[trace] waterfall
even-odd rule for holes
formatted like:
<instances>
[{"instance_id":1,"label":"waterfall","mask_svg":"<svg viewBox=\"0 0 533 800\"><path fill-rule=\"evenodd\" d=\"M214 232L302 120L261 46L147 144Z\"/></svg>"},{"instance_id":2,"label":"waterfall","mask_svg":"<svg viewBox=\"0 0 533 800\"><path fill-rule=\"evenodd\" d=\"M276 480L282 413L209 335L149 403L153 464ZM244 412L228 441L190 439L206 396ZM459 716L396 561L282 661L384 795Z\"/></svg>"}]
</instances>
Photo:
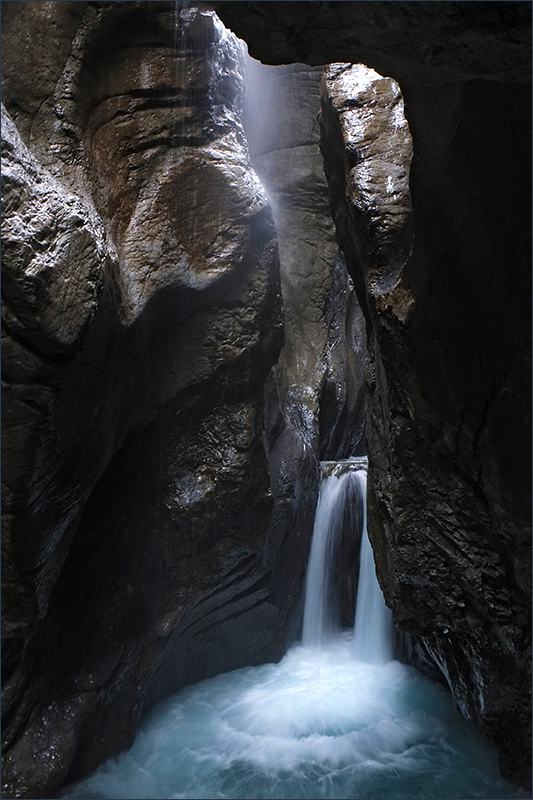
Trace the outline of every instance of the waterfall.
<instances>
[{"instance_id":1,"label":"waterfall","mask_svg":"<svg viewBox=\"0 0 533 800\"><path fill-rule=\"evenodd\" d=\"M202 681L161 702L145 720L132 747L79 784L69 788L61 797L82 800L207 798L271 800L305 798L380 800L431 798L442 800L471 798L521 800L526 795L501 779L496 754L460 715L447 691L410 667L392 659L390 611L386 608L376 576L372 552L366 531L366 459L338 463L322 462L323 475L307 576L303 645L294 645L278 663L249 666ZM355 629L334 633L339 624L336 589L356 559L347 558L343 545L347 537L361 538Z\"/></svg>"},{"instance_id":2,"label":"waterfall","mask_svg":"<svg viewBox=\"0 0 533 800\"><path fill-rule=\"evenodd\" d=\"M372 549L368 537L366 523L366 459L360 458L337 463L323 462L322 469L325 474L320 487L306 581L302 642L304 646L324 644L339 632L339 612L336 601L336 586L343 576L335 573L335 555L344 537L360 537L359 577L356 603L353 650L354 659L371 663L385 663L393 659L392 615L385 603L376 575ZM351 565L345 564L345 568L349 570Z\"/></svg>"},{"instance_id":3,"label":"waterfall","mask_svg":"<svg viewBox=\"0 0 533 800\"><path fill-rule=\"evenodd\" d=\"M361 542L358 587L355 616L353 652L356 659L370 663L385 663L393 659L393 630L391 610L386 606L382 592L377 579L373 553L368 536L366 521L366 494L367 476L365 471L361 470L354 474L360 486L361 493L364 498L364 507Z\"/></svg>"},{"instance_id":4,"label":"waterfall","mask_svg":"<svg viewBox=\"0 0 533 800\"><path fill-rule=\"evenodd\" d=\"M317 506L306 580L302 644L307 645L325 643L340 630L338 601L336 589L337 579L335 572L335 557L343 537L359 535L364 512L364 498L361 493L355 467L359 468L361 460L346 463L346 468L340 462L322 479ZM323 469L328 472L329 462L324 462Z\"/></svg>"}]
</instances>

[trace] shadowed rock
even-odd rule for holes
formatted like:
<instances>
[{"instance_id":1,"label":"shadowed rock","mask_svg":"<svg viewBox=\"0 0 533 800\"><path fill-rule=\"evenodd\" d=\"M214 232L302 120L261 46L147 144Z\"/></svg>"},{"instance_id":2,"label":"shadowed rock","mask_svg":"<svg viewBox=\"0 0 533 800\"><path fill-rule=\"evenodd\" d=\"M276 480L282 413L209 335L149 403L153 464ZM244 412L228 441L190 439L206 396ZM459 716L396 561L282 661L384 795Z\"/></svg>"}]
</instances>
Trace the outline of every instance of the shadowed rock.
<instances>
[{"instance_id":1,"label":"shadowed rock","mask_svg":"<svg viewBox=\"0 0 533 800\"><path fill-rule=\"evenodd\" d=\"M242 47L211 14L190 9L181 14L103 5L77 16L76 60L54 66L55 95L22 109L5 93L33 152L26 148L8 115L3 120L3 266L5 295L4 380L4 483L4 783L6 796L50 796L65 779L84 774L132 742L147 683L163 664L179 654L180 670L159 674L144 703L149 704L186 683L239 665L280 657L291 622L291 599L276 606L277 542L265 550L272 511L268 467L263 445L263 385L283 343L277 243L268 200L251 166L240 118ZM29 4L18 14L11 8L3 22L8 49L25 24L61 25L66 9ZM8 87L18 87L18 63L5 58L3 67ZM181 45L184 70L173 63ZM185 115L195 118L186 122L187 137L179 132ZM139 45L148 23L150 42ZM42 92L51 90L52 79L42 82Z\"/></svg>"},{"instance_id":2,"label":"shadowed rock","mask_svg":"<svg viewBox=\"0 0 533 800\"><path fill-rule=\"evenodd\" d=\"M345 304L335 299L323 312L321 288L315 306L330 322L329 343L316 363L323 370L316 441L316 405L294 380L293 345L307 328L323 336L312 315L288 344L273 373L282 346L277 247L271 211L250 167L239 119L241 86L238 46L208 13L164 3L5 2L2 8L2 96L26 148L6 121L6 208L4 373L4 570L3 715L5 796L40 796L85 773L131 742L146 687L145 707L191 679L279 656L293 627L307 550L318 445L325 458L344 454L359 437L359 424L341 390L343 350L358 337L363 324L339 321ZM332 93L324 108L327 167L338 234L371 335L369 446L369 526L383 588L400 626L409 633L412 659L439 664L460 706L500 749L504 774L530 784L530 555L530 330L530 98L531 8L529 3L223 3L219 13L264 61L360 62L399 79L414 145L409 212L405 167L371 149L374 137L343 138L340 117L361 112L343 93ZM75 299L77 314L53 314L61 298ZM333 272L334 293L349 286L338 265ZM270 453L270 466L263 450L263 424ZM295 293L288 307L306 306Z\"/></svg>"},{"instance_id":3,"label":"shadowed rock","mask_svg":"<svg viewBox=\"0 0 533 800\"><path fill-rule=\"evenodd\" d=\"M167 4L68 4L8 4L3 19L3 89L10 114L3 121L4 412L4 553L3 776L5 796L48 797L63 783L82 777L131 743L141 712L184 685L238 666L278 659L298 630L298 612L317 496L319 450L350 452L362 438L364 406L362 317L335 241L318 143L319 69L298 84L306 91L287 98L296 120L291 134L303 142L297 162L263 162L268 190L286 205L287 215L276 212L277 236L268 198L251 165L242 123L243 47L210 12ZM16 46L28 30L34 35L35 50ZM282 250L282 288L279 277L278 239ZM283 321L280 287L287 298Z\"/></svg>"},{"instance_id":4,"label":"shadowed rock","mask_svg":"<svg viewBox=\"0 0 533 800\"><path fill-rule=\"evenodd\" d=\"M357 189L351 181L354 151L371 148L374 137L351 140L341 129L345 94L335 90L325 100L323 123L327 132L323 146L339 240L370 328L371 363L367 374L371 390L367 437L369 452L369 530L375 550L380 581L400 627L418 637L412 656L419 663L428 663L428 647L461 708L500 749L503 774L529 788L531 784L531 510L530 385L531 376L530 255L531 5L524 3L334 3L216 3L222 20L247 42L253 56L266 62L361 63L399 81L413 142L410 187L413 218L402 217L414 233L412 254L400 245L397 262L389 264L393 282L382 291L367 278L373 270L382 275L396 243L374 224L380 209L371 202L374 186L365 178ZM390 198L381 193L384 210ZM371 172L377 188L380 174Z\"/></svg>"},{"instance_id":5,"label":"shadowed rock","mask_svg":"<svg viewBox=\"0 0 533 800\"><path fill-rule=\"evenodd\" d=\"M530 662L529 657L530 583L523 566L530 548L529 490L522 478L529 472L529 446L518 432L527 419L528 336L523 328L530 311L518 297L527 294L527 255L519 215L511 220L505 215L506 185L525 198L520 159L510 152L497 172L501 179L488 187L484 181L486 161L496 139L510 139L509 120L524 111L525 91L491 85L491 110L498 119L487 125L484 86L474 85L442 93L437 141L427 110L434 92L408 86L406 93L416 141L410 179L413 202L412 217L407 181L411 152L402 146L394 120L397 89L384 95L379 77L365 87L360 75L353 80L352 99L346 103L350 69L332 65L325 71L322 146L333 195L332 205L341 243L370 322L369 475L369 525L381 583L399 628L414 637L410 656L423 667L428 654L447 680L460 709L483 730L500 751L504 773L527 785L529 772L530 712ZM504 242L522 255L509 264L503 251ZM525 159L525 140L514 145ZM513 274L513 291L506 288L509 271ZM388 140L396 156L378 142ZM494 320L507 321L495 330ZM381 101L389 111L380 115ZM499 413L505 402L505 420Z\"/></svg>"},{"instance_id":6,"label":"shadowed rock","mask_svg":"<svg viewBox=\"0 0 533 800\"><path fill-rule=\"evenodd\" d=\"M356 3L332 2L291 2L289 6L279 0L239 2L225 1L213 4L222 21L247 43L252 57L269 64L289 63L322 64L336 62L364 63L383 75L391 75L399 81L414 82L427 85L440 85L453 81L465 81L475 78L504 81L531 81L531 10L526 2L463 2L454 5L448 2L398 2L388 5L362 1Z\"/></svg>"}]
</instances>

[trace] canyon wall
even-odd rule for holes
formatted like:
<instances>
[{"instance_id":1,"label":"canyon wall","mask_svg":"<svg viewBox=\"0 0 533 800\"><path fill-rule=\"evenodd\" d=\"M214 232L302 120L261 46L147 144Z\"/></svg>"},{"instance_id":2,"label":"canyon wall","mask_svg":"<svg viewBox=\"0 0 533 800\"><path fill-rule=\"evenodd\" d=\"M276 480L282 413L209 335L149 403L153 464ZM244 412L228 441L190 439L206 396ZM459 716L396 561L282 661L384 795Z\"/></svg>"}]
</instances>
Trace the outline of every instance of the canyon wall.
<instances>
[{"instance_id":1,"label":"canyon wall","mask_svg":"<svg viewBox=\"0 0 533 800\"><path fill-rule=\"evenodd\" d=\"M172 10L110 5L14 3L3 9L3 100L10 114L3 114L3 277L4 415L3 420L4 602L3 777L6 796L49 797L66 778L86 773L132 741L147 684L169 656L181 651L180 671L159 677L153 699L194 679L282 654L296 596L274 601L276 582L291 586L292 575L275 560L280 543L269 534L273 505L263 437L263 386L283 343L277 240L268 200L251 166L240 117L243 48L213 16L190 9L177 19ZM32 48L22 55L16 47L32 32Z\"/></svg>"},{"instance_id":2,"label":"canyon wall","mask_svg":"<svg viewBox=\"0 0 533 800\"><path fill-rule=\"evenodd\" d=\"M268 154L256 135L252 160L268 188L268 197L252 165L242 119L245 49L211 12L169 3L6 2L2 4L2 132L3 572L3 797L52 797L62 783L76 780L131 743L140 715L161 698L185 685L225 670L279 658L298 631L300 604L318 485L318 458L352 454L363 438L366 396L363 318L335 238L318 141L319 70L290 69L272 79L277 91L293 89L274 136L284 129L291 142ZM254 112L245 114L251 139Z\"/></svg>"},{"instance_id":3,"label":"canyon wall","mask_svg":"<svg viewBox=\"0 0 533 800\"><path fill-rule=\"evenodd\" d=\"M436 666L449 684L460 708L499 749L503 774L527 787L531 787L531 407L530 403L531 195L531 6L526 3L217 3L221 19L248 43L252 55L269 63L330 63L323 86L322 143L339 240L369 326L369 527L381 584L400 630L405 631L410 659L423 667ZM383 110L384 83L366 87L349 80L350 63L361 63L399 81L413 143L408 198L406 160L400 164L374 112ZM399 126L384 112L384 124L395 137Z\"/></svg>"},{"instance_id":4,"label":"canyon wall","mask_svg":"<svg viewBox=\"0 0 533 800\"><path fill-rule=\"evenodd\" d=\"M309 460L339 459L366 452L364 436L367 394L366 368L368 363L365 320L335 237L335 227L331 216L328 187L319 146L320 132L319 122L321 67L308 68L302 65L270 67L249 59L247 63L247 90L244 111L244 123L253 164L271 200L279 247L285 340L278 362L271 372L266 388L266 422L273 491L277 499L274 514L279 535L292 524L294 497L305 497ZM342 616L345 626L353 626L359 551L353 541L339 555L339 581L342 585ZM313 524L316 496L313 503L298 503L306 515L311 509ZM294 625L298 630L302 618L299 613Z\"/></svg>"},{"instance_id":5,"label":"canyon wall","mask_svg":"<svg viewBox=\"0 0 533 800\"><path fill-rule=\"evenodd\" d=\"M368 385L369 526L383 588L415 662L439 668L462 710L499 747L505 776L530 786L530 100L531 8L528 2L388 3L222 2L216 12L264 63L333 64L323 84L322 143L341 255L334 244L318 150L303 158L317 137L318 71L284 68L277 79L299 102L281 125L288 138L277 151L249 127L253 161L266 189L253 170L241 118L244 60L242 48L209 12L163 3L8 2L2 2L2 164L3 394L3 796L48 797L130 743L141 711L181 685L234 666L278 658L298 628L298 611L318 481L317 459L344 456L359 448L366 395L359 377L363 367ZM368 150L377 133L369 116L357 131L342 123L368 100L339 90L344 69L359 61L399 80L413 143L411 168ZM364 327L369 332L370 356L357 344ZM346 259L365 321L343 270ZM302 127L287 127L287 119L300 116Z\"/></svg>"}]
</instances>

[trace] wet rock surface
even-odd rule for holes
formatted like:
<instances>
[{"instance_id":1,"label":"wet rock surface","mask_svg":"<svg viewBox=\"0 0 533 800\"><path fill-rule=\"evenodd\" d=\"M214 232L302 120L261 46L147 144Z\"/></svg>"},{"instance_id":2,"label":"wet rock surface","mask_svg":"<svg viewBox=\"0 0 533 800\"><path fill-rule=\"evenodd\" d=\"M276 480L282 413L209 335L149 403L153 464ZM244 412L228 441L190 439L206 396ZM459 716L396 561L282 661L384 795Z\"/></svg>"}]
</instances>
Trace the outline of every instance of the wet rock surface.
<instances>
[{"instance_id":1,"label":"wet rock surface","mask_svg":"<svg viewBox=\"0 0 533 800\"><path fill-rule=\"evenodd\" d=\"M271 67L249 60L247 64L247 93L244 108L244 123L253 164L271 200L279 245L285 340L280 356L266 383L266 430L274 504L273 529L282 542L294 527L306 543L310 541L317 499L319 459L349 457L364 448L367 385L364 372L367 361L364 318L336 240L319 142L320 134L318 118L322 69L298 65ZM344 567L339 572L348 588L343 610L347 625L353 624L354 602L352 578ZM301 577L296 574L286 588L290 595L303 583L307 562L297 561L305 567ZM295 618L294 631L299 632L300 618ZM357 556L353 561L356 574Z\"/></svg>"},{"instance_id":2,"label":"wet rock surface","mask_svg":"<svg viewBox=\"0 0 533 800\"><path fill-rule=\"evenodd\" d=\"M328 133L323 145L339 239L370 327L371 361L367 373L371 393L367 436L369 451L369 524L381 582L398 624L417 642L410 651L416 663L439 665L460 707L499 748L502 770L512 780L531 788L531 632L530 275L530 150L531 8L524 3L219 3L221 19L248 43L253 56L271 62L296 60L306 63L359 62L399 81L415 151L409 175L412 211L397 230L400 258L391 268L392 284L381 288L366 278L374 268L382 276L395 245L379 228L370 192L356 193L350 180L358 148L371 146L373 137L351 140L341 130L342 94L337 86L338 109L327 97L323 121ZM400 234L413 233L411 253ZM381 192L383 210L391 199Z\"/></svg>"},{"instance_id":3,"label":"wet rock surface","mask_svg":"<svg viewBox=\"0 0 533 800\"><path fill-rule=\"evenodd\" d=\"M362 440L366 389L362 373L366 360L362 316L335 239L318 140L319 70L289 70L273 79L274 93L292 88L274 137L283 130L290 140L272 153L257 139L254 158L275 210L251 165L241 117L244 66L242 45L207 11L167 4L9 3L3 16L3 97L7 106L2 122L4 443L3 787L5 797L42 797L85 775L131 743L140 716L163 697L190 683L238 666L278 659L299 630L299 608L316 504L320 454L351 454ZM17 46L28 30L35 38L35 49Z\"/></svg>"},{"instance_id":4,"label":"wet rock surface","mask_svg":"<svg viewBox=\"0 0 533 800\"><path fill-rule=\"evenodd\" d=\"M280 604L278 587L291 580L279 566L278 543L269 534L273 505L263 439L263 386L283 343L277 238L268 201L252 168L240 119L242 47L211 13L188 9L179 17L167 8L61 3L46 9L30 2L3 15L5 101L12 116L3 118L4 419L4 681L3 698L4 796L50 797L64 780L76 779L131 743L148 683L145 707L184 684L239 665L278 658L284 651L299 587ZM15 42L29 27L44 30L21 75ZM72 41L52 58L55 27ZM33 90L41 100L22 91L40 67L44 69ZM180 670L161 669L174 658ZM181 37L183 59L174 58Z\"/></svg>"},{"instance_id":5,"label":"wet rock surface","mask_svg":"<svg viewBox=\"0 0 533 800\"><path fill-rule=\"evenodd\" d=\"M529 778L530 706L530 583L523 566L530 554L529 512L529 447L521 433L528 424L529 303L520 301L528 293L528 245L521 210L509 220L506 211L510 191L528 204L521 165L526 157L525 138L516 135L515 121L528 109L524 88L472 83L439 91L406 86L406 103L415 145L410 177L412 212L407 179L411 155L406 122L400 128L395 118L399 90L386 91L379 76L366 85L367 69L332 64L324 74L323 143L339 236L356 284L364 294L371 329L369 374L371 385L367 441L369 461L369 526L383 589L399 627L420 642L411 655L422 666L427 655L444 675L462 712L479 726L500 751L503 772L527 786ZM485 165L497 141L513 140L513 153L503 157L487 186ZM500 414L501 402L505 402L505 419Z\"/></svg>"},{"instance_id":6,"label":"wet rock surface","mask_svg":"<svg viewBox=\"0 0 533 800\"><path fill-rule=\"evenodd\" d=\"M360 435L357 418L347 422L358 387L342 395L344 358L364 324L354 312L344 324L345 299L322 305L326 284L320 281L315 306L330 324L323 352L309 347L309 371L320 391L319 405L294 379L293 346L306 328L319 336L313 316L288 341L277 367L283 337L276 233L268 201L249 167L239 117L239 58L232 40L192 8L177 27L166 3L2 3L2 97L13 123L2 121L7 283L4 336L4 609L3 674L4 796L42 796L86 772L131 741L139 713L169 691L220 669L277 657L294 628L317 476L316 456L335 458L348 453ZM392 216L386 178L405 186L405 176L367 152L368 181L357 158L363 139L346 141L331 97L324 113L333 215L372 339L366 377L371 391L368 442L371 453L369 524L383 587L417 663L438 664L462 709L500 749L504 773L514 781L530 785L530 554L530 323L530 96L531 6L526 3L223 3L218 12L264 61L363 62L400 80L414 145L409 212L406 193ZM76 298L76 315L53 314L61 297ZM341 263L333 272L336 299L348 287ZM179 44L188 58L171 58ZM317 269L315 241L308 250ZM296 292L290 308L304 305Z\"/></svg>"}]
</instances>

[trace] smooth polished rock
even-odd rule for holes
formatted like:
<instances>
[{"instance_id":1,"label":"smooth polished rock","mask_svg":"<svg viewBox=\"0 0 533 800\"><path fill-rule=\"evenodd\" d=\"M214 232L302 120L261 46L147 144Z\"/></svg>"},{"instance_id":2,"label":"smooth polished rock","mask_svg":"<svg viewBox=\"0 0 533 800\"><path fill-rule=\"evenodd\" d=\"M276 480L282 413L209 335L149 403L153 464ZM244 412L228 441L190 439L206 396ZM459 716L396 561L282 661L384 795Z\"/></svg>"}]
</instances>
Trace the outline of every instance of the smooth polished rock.
<instances>
[{"instance_id":1,"label":"smooth polished rock","mask_svg":"<svg viewBox=\"0 0 533 800\"><path fill-rule=\"evenodd\" d=\"M62 783L85 774L131 743L142 708L189 682L244 664L279 658L289 634L298 590L281 602L275 586L286 583L290 563L269 531L273 504L263 440L263 395L266 376L277 360L283 341L277 238L268 200L251 166L241 121L241 45L210 12L153 5L68 4L11 6L3 17L3 76L7 106L22 131L25 145L8 118L3 123L3 266L6 303L4 310L4 507L3 776L4 796L51 797ZM39 30L37 51L17 51L16 41L26 29ZM17 99L36 74L33 94ZM71 34L71 48L53 46ZM300 546L301 572L307 555Z\"/></svg>"}]
</instances>

